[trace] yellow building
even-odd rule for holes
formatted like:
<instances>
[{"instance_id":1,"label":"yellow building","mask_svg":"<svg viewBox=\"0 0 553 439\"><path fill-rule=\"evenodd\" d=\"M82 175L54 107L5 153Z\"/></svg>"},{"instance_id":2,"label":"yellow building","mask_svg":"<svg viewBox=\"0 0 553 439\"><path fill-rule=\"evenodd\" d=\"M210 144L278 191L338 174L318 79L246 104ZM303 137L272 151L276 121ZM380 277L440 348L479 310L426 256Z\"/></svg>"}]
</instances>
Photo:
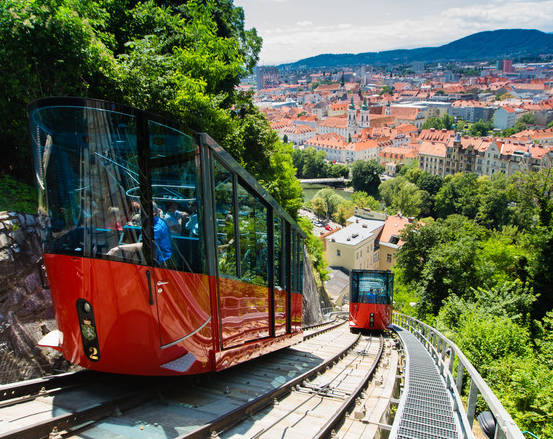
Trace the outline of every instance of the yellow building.
<instances>
[{"instance_id":1,"label":"yellow building","mask_svg":"<svg viewBox=\"0 0 553 439\"><path fill-rule=\"evenodd\" d=\"M376 220L369 220L360 218L357 222L337 231L326 238L326 254L327 260L330 266L341 267L349 271L353 269L378 269L379 261L378 244L376 240L381 231L384 226L384 221Z\"/></svg>"},{"instance_id":2,"label":"yellow building","mask_svg":"<svg viewBox=\"0 0 553 439\"><path fill-rule=\"evenodd\" d=\"M340 267L349 271L353 269L388 270L394 265L398 250L404 244L400 239L400 233L405 226L410 223L410 219L400 216L391 216L387 217L383 214L371 213L373 215L366 215L360 211L355 211L363 216L354 216L348 219L346 227L326 237L326 257L330 267Z\"/></svg>"}]
</instances>

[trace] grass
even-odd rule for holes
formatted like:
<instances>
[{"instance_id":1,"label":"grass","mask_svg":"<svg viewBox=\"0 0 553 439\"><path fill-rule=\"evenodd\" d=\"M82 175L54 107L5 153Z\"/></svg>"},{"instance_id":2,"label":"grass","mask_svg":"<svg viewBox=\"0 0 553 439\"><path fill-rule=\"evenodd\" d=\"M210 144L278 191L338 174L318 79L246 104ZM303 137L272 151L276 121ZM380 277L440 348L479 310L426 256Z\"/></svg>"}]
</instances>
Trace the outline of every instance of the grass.
<instances>
[{"instance_id":1,"label":"grass","mask_svg":"<svg viewBox=\"0 0 553 439\"><path fill-rule=\"evenodd\" d=\"M11 177L7 175L0 176L0 211L13 211L21 213L35 214L37 210L37 194L35 188L27 184L15 180Z\"/></svg>"}]
</instances>

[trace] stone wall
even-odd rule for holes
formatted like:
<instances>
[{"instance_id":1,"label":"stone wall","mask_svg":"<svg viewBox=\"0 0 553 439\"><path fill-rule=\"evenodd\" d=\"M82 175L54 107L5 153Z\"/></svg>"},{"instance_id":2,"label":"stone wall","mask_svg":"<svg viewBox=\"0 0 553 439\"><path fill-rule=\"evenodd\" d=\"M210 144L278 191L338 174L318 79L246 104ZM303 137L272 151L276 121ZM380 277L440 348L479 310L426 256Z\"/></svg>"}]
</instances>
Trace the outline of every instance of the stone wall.
<instances>
[{"instance_id":1,"label":"stone wall","mask_svg":"<svg viewBox=\"0 0 553 439\"><path fill-rule=\"evenodd\" d=\"M322 308L327 308L332 305L324 288L318 288L313 265L305 248L304 249L304 259L303 298L303 325L308 326L322 322L323 318Z\"/></svg>"},{"instance_id":2,"label":"stone wall","mask_svg":"<svg viewBox=\"0 0 553 439\"><path fill-rule=\"evenodd\" d=\"M50 294L42 262L42 249L40 235L41 229L35 216L20 214L13 212L0 212L0 383L5 383L42 376L67 369L68 365L58 353L49 349L40 349L37 345L38 340L46 333L56 328Z\"/></svg>"}]
</instances>

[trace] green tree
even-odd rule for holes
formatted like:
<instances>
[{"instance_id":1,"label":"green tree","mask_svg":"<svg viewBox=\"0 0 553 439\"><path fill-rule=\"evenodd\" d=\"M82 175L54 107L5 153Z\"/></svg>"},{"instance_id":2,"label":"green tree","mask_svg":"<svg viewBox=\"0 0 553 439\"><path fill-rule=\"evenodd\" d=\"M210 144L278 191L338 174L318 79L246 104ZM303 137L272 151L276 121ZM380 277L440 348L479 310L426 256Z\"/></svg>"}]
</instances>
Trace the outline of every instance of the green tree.
<instances>
[{"instance_id":1,"label":"green tree","mask_svg":"<svg viewBox=\"0 0 553 439\"><path fill-rule=\"evenodd\" d=\"M492 179L484 178L479 178L479 203L478 212L476 217L479 222L489 228L498 228L506 225L510 223L510 217L511 213L509 207L510 201L507 190L508 180L502 172L494 175Z\"/></svg>"},{"instance_id":2,"label":"green tree","mask_svg":"<svg viewBox=\"0 0 553 439\"><path fill-rule=\"evenodd\" d=\"M355 191L362 191L372 196L378 195L378 189L380 182L380 175L384 172L384 168L374 160L370 160L368 161L355 161L352 167L352 185Z\"/></svg>"},{"instance_id":3,"label":"green tree","mask_svg":"<svg viewBox=\"0 0 553 439\"><path fill-rule=\"evenodd\" d=\"M527 330L513 322L510 318L493 316L480 313L468 313L462 316L456 338L456 343L480 373L486 376L490 367L497 361L511 356L522 357L526 356L530 353L529 346L529 334Z\"/></svg>"},{"instance_id":4,"label":"green tree","mask_svg":"<svg viewBox=\"0 0 553 439\"><path fill-rule=\"evenodd\" d=\"M362 191L353 192L351 200L356 208L357 207L375 211L380 210L380 202L373 197Z\"/></svg>"},{"instance_id":5,"label":"green tree","mask_svg":"<svg viewBox=\"0 0 553 439\"><path fill-rule=\"evenodd\" d=\"M427 119L426 119L422 126L422 129L431 129L433 128L437 130L442 130L440 129L444 128L441 118L437 117L431 117Z\"/></svg>"},{"instance_id":6,"label":"green tree","mask_svg":"<svg viewBox=\"0 0 553 439\"><path fill-rule=\"evenodd\" d=\"M478 120L480 121L473 123L470 129L470 133L472 136L476 136L481 137L488 135L489 131L493 130L493 125L491 121L485 122L482 120Z\"/></svg>"},{"instance_id":7,"label":"green tree","mask_svg":"<svg viewBox=\"0 0 553 439\"><path fill-rule=\"evenodd\" d=\"M422 201L422 191L419 190L416 185L410 182L407 182L401 186L399 191L395 193L392 199L392 208L399 211L406 216L418 216L421 210Z\"/></svg>"},{"instance_id":8,"label":"green tree","mask_svg":"<svg viewBox=\"0 0 553 439\"><path fill-rule=\"evenodd\" d=\"M438 216L443 218L456 213L464 215L470 218L475 218L478 211L479 204L478 191L478 177L474 174L469 173L461 174L449 175L445 177L444 182L435 197L435 209Z\"/></svg>"},{"instance_id":9,"label":"green tree","mask_svg":"<svg viewBox=\"0 0 553 439\"><path fill-rule=\"evenodd\" d=\"M329 218L335 214L338 210L338 206L344 202L344 198L337 194L333 189L329 188L325 188L318 191L312 201L316 199L322 199L326 207L325 217Z\"/></svg>"},{"instance_id":10,"label":"green tree","mask_svg":"<svg viewBox=\"0 0 553 439\"><path fill-rule=\"evenodd\" d=\"M306 248L315 270L318 274L322 283L328 279L328 269L327 271L328 264L324 256L322 241L318 237L313 234L313 225L307 218L299 217L297 222L307 236L305 242Z\"/></svg>"},{"instance_id":11,"label":"green tree","mask_svg":"<svg viewBox=\"0 0 553 439\"><path fill-rule=\"evenodd\" d=\"M343 202L339 204L336 211L333 215L333 219L337 222L345 227L347 219L353 216L354 212L354 204L352 201L348 201L344 200Z\"/></svg>"},{"instance_id":12,"label":"green tree","mask_svg":"<svg viewBox=\"0 0 553 439\"><path fill-rule=\"evenodd\" d=\"M381 90L379 93L381 95L385 94L389 94L392 95L393 93L393 88L391 86L387 85L385 85Z\"/></svg>"},{"instance_id":13,"label":"green tree","mask_svg":"<svg viewBox=\"0 0 553 439\"><path fill-rule=\"evenodd\" d=\"M302 172L303 177L308 179L311 178L325 178L328 174L328 164L326 161L326 154L322 151L317 151L311 147L304 150L304 162Z\"/></svg>"},{"instance_id":14,"label":"green tree","mask_svg":"<svg viewBox=\"0 0 553 439\"><path fill-rule=\"evenodd\" d=\"M443 130L441 129L451 130L453 126L454 121L453 117L446 113L441 117L431 117L426 120L423 125L421 129L429 129L433 128L437 130Z\"/></svg>"},{"instance_id":15,"label":"green tree","mask_svg":"<svg viewBox=\"0 0 553 439\"><path fill-rule=\"evenodd\" d=\"M312 208L314 212L319 218L323 218L328 217L328 207L326 202L323 198L315 196L310 202Z\"/></svg>"},{"instance_id":16,"label":"green tree","mask_svg":"<svg viewBox=\"0 0 553 439\"><path fill-rule=\"evenodd\" d=\"M343 178L347 179L349 176L350 169L347 165L339 164L331 164L328 168L328 173L325 177L336 178Z\"/></svg>"},{"instance_id":17,"label":"green tree","mask_svg":"<svg viewBox=\"0 0 553 439\"><path fill-rule=\"evenodd\" d=\"M394 195L399 192L402 186L408 182L406 178L402 176L400 176L390 179L384 181L380 184L378 189L380 197L384 202L387 207L392 207L393 203Z\"/></svg>"}]
</instances>

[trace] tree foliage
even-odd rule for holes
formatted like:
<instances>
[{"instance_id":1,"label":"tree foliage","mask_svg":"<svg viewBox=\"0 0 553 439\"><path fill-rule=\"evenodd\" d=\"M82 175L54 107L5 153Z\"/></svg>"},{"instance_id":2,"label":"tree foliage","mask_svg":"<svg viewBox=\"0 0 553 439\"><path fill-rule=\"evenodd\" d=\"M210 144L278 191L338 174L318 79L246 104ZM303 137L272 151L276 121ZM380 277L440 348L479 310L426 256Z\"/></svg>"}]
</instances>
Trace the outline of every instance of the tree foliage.
<instances>
[{"instance_id":1,"label":"tree foliage","mask_svg":"<svg viewBox=\"0 0 553 439\"><path fill-rule=\"evenodd\" d=\"M374 160L364 161L358 160L360 161L355 161L352 167L352 185L355 191L361 191L365 192L369 195L374 196L378 194L378 187L380 183L380 175L384 172L384 168Z\"/></svg>"},{"instance_id":2,"label":"tree foliage","mask_svg":"<svg viewBox=\"0 0 553 439\"><path fill-rule=\"evenodd\" d=\"M305 243L308 253L315 269L323 283L328 277L328 272L327 267L328 265L324 256L322 241L313 234L313 225L307 218L299 217L298 219L298 223L307 236Z\"/></svg>"},{"instance_id":3,"label":"tree foliage","mask_svg":"<svg viewBox=\"0 0 553 439\"><path fill-rule=\"evenodd\" d=\"M0 10L0 66L1 71L0 92L4 98L0 103L0 122L7 154L0 170L32 183L26 112L26 105L35 98L51 95L73 95L112 100L157 113L176 121L188 131L207 132L232 154L234 158L264 184L280 203L294 215L301 202L301 187L295 178L289 149L282 144L264 117L253 105L251 95L237 92L236 87L242 78L251 72L257 61L262 41L254 29L245 30L243 9L233 6L232 0L147 1L142 3L134 0L3 0Z\"/></svg>"},{"instance_id":4,"label":"tree foliage","mask_svg":"<svg viewBox=\"0 0 553 439\"><path fill-rule=\"evenodd\" d=\"M348 178L349 174L349 167L346 165L329 163L326 159L326 154L322 151L317 151L312 147L294 150L292 154L293 163L297 170L297 174L298 178L312 179L313 178Z\"/></svg>"},{"instance_id":5,"label":"tree foliage","mask_svg":"<svg viewBox=\"0 0 553 439\"><path fill-rule=\"evenodd\" d=\"M454 124L454 120L452 116L446 113L441 117L431 117L426 120L422 126L422 129L429 129L433 128L437 130L443 130L441 129L451 130Z\"/></svg>"},{"instance_id":6,"label":"tree foliage","mask_svg":"<svg viewBox=\"0 0 553 439\"><path fill-rule=\"evenodd\" d=\"M405 243L399 252L396 267L396 290L400 295L418 303L415 308L402 303L402 311L413 312L430 321L455 341L483 376L521 428L526 428L545 438L553 432L553 423L548 415L553 408L553 211L553 171L546 170L516 174L510 177L499 174L491 178L465 174L447 176L435 194L436 210L440 217L409 225L401 235ZM401 184L420 184L423 174L413 168L403 172ZM387 195L385 190L381 196L385 202L389 195L393 201L394 191ZM440 184L426 186L428 190L435 190Z\"/></svg>"}]
</instances>

